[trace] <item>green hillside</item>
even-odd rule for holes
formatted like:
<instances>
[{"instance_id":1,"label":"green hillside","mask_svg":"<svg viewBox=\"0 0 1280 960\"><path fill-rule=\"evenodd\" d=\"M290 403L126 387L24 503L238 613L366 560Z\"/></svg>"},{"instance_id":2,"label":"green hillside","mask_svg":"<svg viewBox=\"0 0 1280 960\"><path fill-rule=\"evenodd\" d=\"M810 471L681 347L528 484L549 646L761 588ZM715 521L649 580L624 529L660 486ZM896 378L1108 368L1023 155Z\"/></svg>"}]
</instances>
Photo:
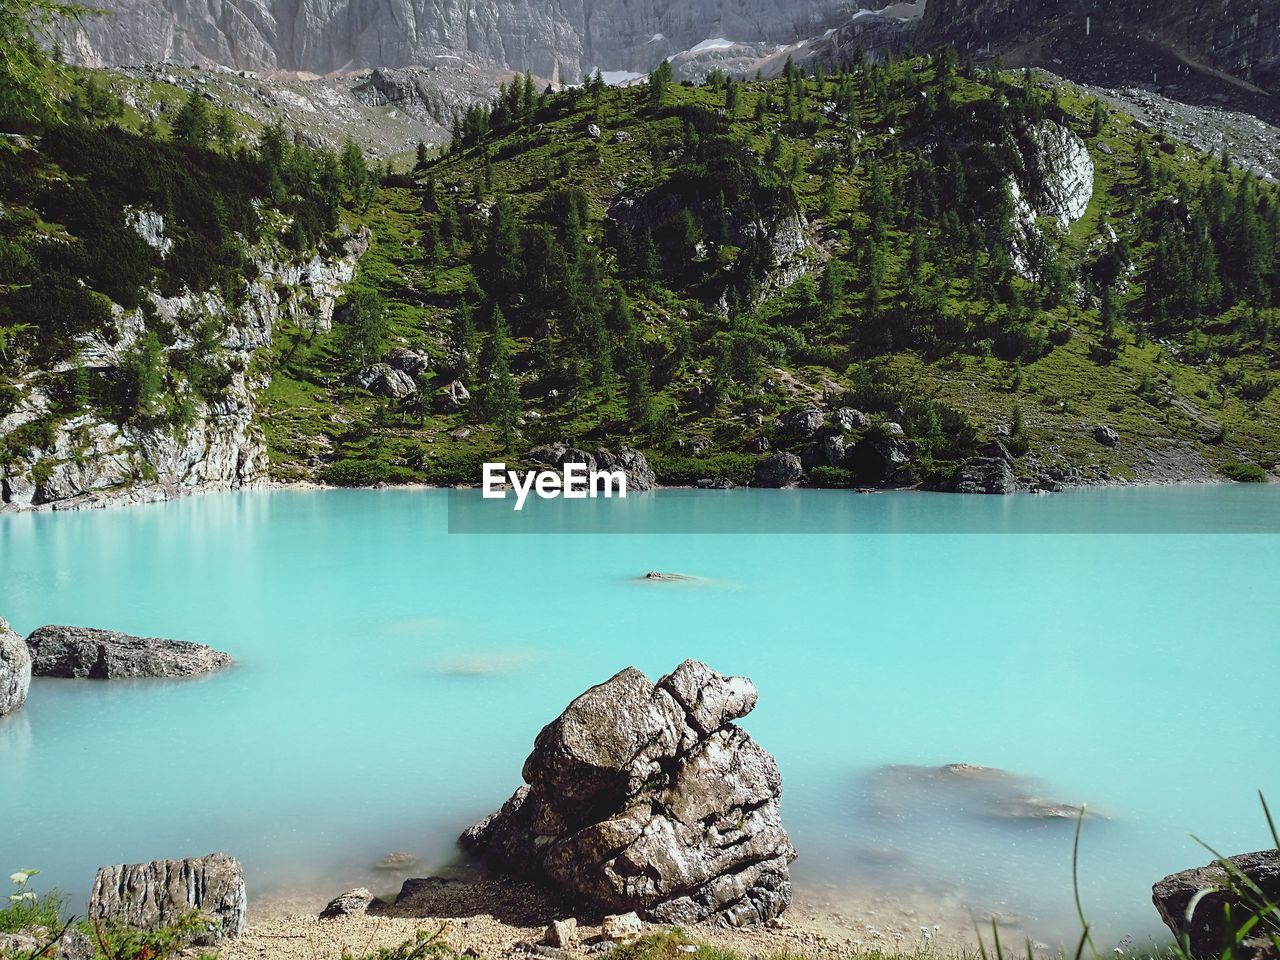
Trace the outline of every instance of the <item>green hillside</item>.
<instances>
[{"instance_id":1,"label":"green hillside","mask_svg":"<svg viewBox=\"0 0 1280 960\"><path fill-rule=\"evenodd\" d=\"M1277 462L1280 410L1274 390L1280 212L1275 189L1135 125L1062 83L959 66L949 54L819 76L612 88L596 85L549 95L515 82L493 109L461 117L452 147L407 174L390 177L362 216L377 238L355 281L369 311L385 310L385 328L372 331L378 346L397 344L427 355L416 393L398 402L357 388L336 334L280 347L267 420L277 475L300 478L331 462L330 478L475 480L475 459L558 438L580 446L630 444L649 452L661 479L748 478L759 450L809 451L815 439L778 428L778 415L808 405L865 413L847 430L827 419L817 436L839 433L848 452L837 467L806 458L812 483L945 482L987 440L1002 439L1027 480L1076 469L1079 479L1203 477L1222 467L1241 476ZM1063 232L1043 217L1030 239L1020 233L1010 181L1029 197L1053 171L1037 169L1034 133L1046 123L1062 125L1086 143L1094 166L1093 194L1082 217ZM881 448L898 433L889 420L903 427L909 464L886 462ZM457 378L472 395L463 410L449 411L440 389ZM1098 425L1117 432L1114 447L1093 438Z\"/></svg>"},{"instance_id":2,"label":"green hillside","mask_svg":"<svg viewBox=\"0 0 1280 960\"><path fill-rule=\"evenodd\" d=\"M60 109L4 113L9 136L0 152L0 417L19 424L0 438L5 476L37 478L82 456L64 434L86 414L116 425L144 462L158 431L215 422L229 381L240 410L265 437L272 477L283 481L476 483L481 459L516 459L538 443L641 448L664 483L750 482L762 455L796 453L811 485L954 485L967 464L1009 460L1020 487L1045 489L1105 480L1264 479L1280 459L1280 401L1275 390L1280 289L1280 200L1274 187L1168 139L1048 76L983 70L942 50L930 56L745 82L714 74L704 85L675 84L661 70L646 84L614 89L596 81L552 94L517 76L492 103L460 116L448 148L421 151L413 168L367 172L359 155L318 150L188 97L155 125L118 102L110 75L59 74ZM328 263L366 231L372 239L331 325L284 285L284 261ZM226 348L228 323L204 309L157 317L158 296L181 304L184 289L269 331L269 341ZM121 356L86 346L129 333ZM143 237L146 213L160 215L169 235Z\"/></svg>"}]
</instances>

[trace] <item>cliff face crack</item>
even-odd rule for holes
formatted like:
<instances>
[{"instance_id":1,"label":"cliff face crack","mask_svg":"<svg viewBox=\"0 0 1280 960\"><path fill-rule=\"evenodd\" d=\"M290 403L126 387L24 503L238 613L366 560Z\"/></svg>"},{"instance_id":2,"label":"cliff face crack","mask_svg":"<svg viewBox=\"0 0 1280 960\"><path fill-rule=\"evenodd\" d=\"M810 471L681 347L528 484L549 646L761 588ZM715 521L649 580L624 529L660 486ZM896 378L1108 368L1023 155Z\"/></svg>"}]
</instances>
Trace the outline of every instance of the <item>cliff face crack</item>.
<instances>
[{"instance_id":1,"label":"cliff face crack","mask_svg":"<svg viewBox=\"0 0 1280 960\"><path fill-rule=\"evenodd\" d=\"M497 867L554 883L606 910L634 910L654 920L684 924L705 920L732 926L761 922L781 913L790 901L789 864L796 856L778 815L780 780L774 760L731 722L753 709L757 692L748 679L722 676L697 661L687 661L655 685L631 668L583 694L539 734L523 770L530 786L519 790L500 811L468 830L461 840ZM554 824L574 824L550 843L538 842ZM611 785L623 782L642 785L620 798ZM640 742L619 761L619 743Z\"/></svg>"}]
</instances>

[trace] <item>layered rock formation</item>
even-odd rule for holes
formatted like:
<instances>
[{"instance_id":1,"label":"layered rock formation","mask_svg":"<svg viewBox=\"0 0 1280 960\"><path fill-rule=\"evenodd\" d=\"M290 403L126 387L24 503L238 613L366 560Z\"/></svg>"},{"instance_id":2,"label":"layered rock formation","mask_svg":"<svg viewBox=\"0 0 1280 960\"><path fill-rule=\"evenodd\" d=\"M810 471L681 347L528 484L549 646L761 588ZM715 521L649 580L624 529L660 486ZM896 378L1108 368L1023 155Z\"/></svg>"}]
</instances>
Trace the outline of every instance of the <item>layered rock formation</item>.
<instances>
[{"instance_id":1,"label":"layered rock formation","mask_svg":"<svg viewBox=\"0 0 1280 960\"><path fill-rule=\"evenodd\" d=\"M92 506L108 500L162 500L196 488L223 489L250 485L265 477L268 455L259 425L255 422L256 394L267 385L266 376L250 362L256 352L269 346L274 328L286 324L323 332L329 329L335 303L354 274L356 261L368 246L367 234L349 235L340 254L296 261L277 249L255 250L257 271L240 306L228 304L218 291L186 292L168 298L155 292L147 309L177 333L169 352L191 350L195 334L191 317L216 317L225 324L217 351L228 382L213 402L192 394L192 420L180 428L169 423L133 422L121 426L102 415L87 412L58 423L51 438L26 456L0 465L0 510L38 506ZM85 339L76 362L87 370L108 373L119 367L149 327L144 311L115 309L115 327ZM0 422L0 437L44 417L55 403L39 370L17 379L24 398ZM163 217L142 211L134 226L159 251L165 242Z\"/></svg>"},{"instance_id":2,"label":"layered rock formation","mask_svg":"<svg viewBox=\"0 0 1280 960\"><path fill-rule=\"evenodd\" d=\"M588 4L571 0L478 0L468 3L415 0L233 0L212 5L197 0L111 0L112 17L89 18L73 31L66 44L68 52L87 64L128 64L171 59L181 63L219 64L242 69L274 68L322 73L357 66L402 66L463 57L572 82L590 69L647 71L662 59L716 38L775 44L817 36L847 20L851 7L843 0L807 0L799 5L770 0L705 0L699 3L672 4L657 0L600 0Z\"/></svg>"},{"instance_id":3,"label":"layered rock formation","mask_svg":"<svg viewBox=\"0 0 1280 960\"><path fill-rule=\"evenodd\" d=\"M88 906L89 920L113 921L144 930L152 930L176 923L196 911L202 913L207 929L192 940L195 945L213 945L226 938L243 934L247 927L247 897L242 869L238 861L220 852L200 858L154 861L140 864L105 866L97 871Z\"/></svg>"},{"instance_id":4,"label":"layered rock formation","mask_svg":"<svg viewBox=\"0 0 1280 960\"><path fill-rule=\"evenodd\" d=\"M636 911L648 919L676 925L708 920L727 926L751 925L779 915L791 900L789 865L796 855L779 817L780 776L774 759L733 723L754 708L758 694L749 679L719 675L700 662L688 660L655 685L633 667L578 696L538 737L522 772L526 782L501 809L463 833L462 844L499 868L550 882L604 911Z\"/></svg>"},{"instance_id":5,"label":"layered rock formation","mask_svg":"<svg viewBox=\"0 0 1280 960\"><path fill-rule=\"evenodd\" d=\"M1280 852L1273 849L1229 857L1230 869L1218 861L1202 867L1181 871L1164 878L1153 886L1153 901L1164 921L1177 939L1188 936L1191 953L1198 960L1208 960L1221 954L1225 943L1233 939L1235 930L1228 930L1226 908L1230 904L1234 928L1244 923L1253 915L1260 896L1273 904L1280 903ZM1257 925L1253 932L1258 941L1255 949L1248 940L1234 952L1238 956L1274 957L1274 949L1264 938L1275 931L1273 918ZM1188 920L1186 911L1195 901L1192 917Z\"/></svg>"},{"instance_id":6,"label":"layered rock formation","mask_svg":"<svg viewBox=\"0 0 1280 960\"><path fill-rule=\"evenodd\" d=\"M233 659L228 655L202 644L159 638L143 638L100 629L50 625L39 628L27 638L26 646L31 652L30 670L35 676L86 679L125 679L193 676L208 673L230 664Z\"/></svg>"},{"instance_id":7,"label":"layered rock formation","mask_svg":"<svg viewBox=\"0 0 1280 960\"><path fill-rule=\"evenodd\" d=\"M26 644L4 619L0 617L0 717L18 711L26 701L32 674L32 661Z\"/></svg>"}]
</instances>

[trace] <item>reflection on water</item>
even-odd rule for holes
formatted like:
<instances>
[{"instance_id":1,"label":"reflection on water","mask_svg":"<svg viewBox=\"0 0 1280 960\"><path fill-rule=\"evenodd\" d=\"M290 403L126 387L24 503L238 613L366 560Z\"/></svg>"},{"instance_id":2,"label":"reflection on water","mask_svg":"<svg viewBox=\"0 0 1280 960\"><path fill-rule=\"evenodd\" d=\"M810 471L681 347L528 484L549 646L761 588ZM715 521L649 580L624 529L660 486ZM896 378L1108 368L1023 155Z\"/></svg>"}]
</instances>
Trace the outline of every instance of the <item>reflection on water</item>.
<instances>
[{"instance_id":1,"label":"reflection on water","mask_svg":"<svg viewBox=\"0 0 1280 960\"><path fill-rule=\"evenodd\" d=\"M238 666L197 682L110 683L35 681L27 709L0 722L0 872L34 866L79 902L99 864L228 851L245 862L253 898L302 891L320 901L362 882L380 890L388 877L374 865L392 850L413 854L423 875L453 864L457 833L510 797L535 734L579 692L633 663L655 679L688 656L754 679L762 697L744 725L778 760L784 779L783 816L797 848L796 889L831 900L833 913L888 897L925 920L997 913L1049 942L1074 939L1069 807L1084 801L1104 815L1083 824L1081 890L1099 941L1158 932L1149 885L1165 873L1206 860L1190 831L1232 852L1267 845L1255 789L1280 796L1280 751L1268 711L1280 662L1272 629L1280 616L1274 536L964 535L841 536L595 535L468 536L447 534L447 493L430 491L258 492L116 511L0 517L0 613L25 633L44 623L84 624L203 642L236 656ZM658 494L642 501L648 517L739 530L776 507L815 533L836 526L852 501L875 530L921 522L936 530L986 511L1036 530L1036 504L1073 515L1085 529L1123 528L1122 517L1217 516L1216 527L1268 525L1280 517L1280 494L1227 487L1099 491L989 505L981 498L748 491ZM952 781L922 771L955 762L1002 769L1011 776ZM648 571L681 571L706 579L695 588L638 581ZM583 509L613 510L619 501L582 501Z\"/></svg>"}]
</instances>

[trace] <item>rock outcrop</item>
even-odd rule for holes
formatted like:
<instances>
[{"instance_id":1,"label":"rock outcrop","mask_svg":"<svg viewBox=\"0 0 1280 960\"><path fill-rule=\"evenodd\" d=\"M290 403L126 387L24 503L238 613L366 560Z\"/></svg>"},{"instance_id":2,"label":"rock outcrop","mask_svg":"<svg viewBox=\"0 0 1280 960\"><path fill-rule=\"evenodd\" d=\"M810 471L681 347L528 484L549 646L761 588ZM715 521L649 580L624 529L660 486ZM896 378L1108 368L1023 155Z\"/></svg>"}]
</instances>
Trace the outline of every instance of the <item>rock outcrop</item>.
<instances>
[{"instance_id":1,"label":"rock outcrop","mask_svg":"<svg viewBox=\"0 0 1280 960\"><path fill-rule=\"evenodd\" d=\"M32 661L26 644L4 619L0 617L0 717L18 711L24 704L28 694L32 673Z\"/></svg>"},{"instance_id":2,"label":"rock outcrop","mask_svg":"<svg viewBox=\"0 0 1280 960\"><path fill-rule=\"evenodd\" d=\"M1017 487L1013 469L1013 457L1005 446L997 441L981 447L976 456L963 463L957 474L953 488L955 492L971 494L1010 494L1016 491Z\"/></svg>"},{"instance_id":3,"label":"rock outcrop","mask_svg":"<svg viewBox=\"0 0 1280 960\"><path fill-rule=\"evenodd\" d=\"M112 16L88 19L73 27L64 45L69 55L88 65L131 64L169 60L246 69L301 70L321 74L358 67L399 67L411 64L455 66L460 58L523 71L561 82L574 82L591 69L646 72L666 58L718 37L768 44L788 43L819 35L849 19L849 5L843 0L808 0L798 5L772 0L711 0L675 5L659 0L601 0L588 4L567 0L479 0L466 4L395 0L376 6L360 0L244 0L210 6L193 0L108 0ZM373 103L399 103L408 93L393 71L384 70L361 93Z\"/></svg>"},{"instance_id":4,"label":"rock outcrop","mask_svg":"<svg viewBox=\"0 0 1280 960\"><path fill-rule=\"evenodd\" d=\"M754 472L753 487L780 488L798 483L803 475L803 465L796 455L786 452L780 452L766 456L756 463Z\"/></svg>"},{"instance_id":5,"label":"rock outcrop","mask_svg":"<svg viewBox=\"0 0 1280 960\"><path fill-rule=\"evenodd\" d=\"M791 899L789 865L796 855L779 817L781 779L774 759L733 723L754 708L758 692L747 678L721 676L700 662L689 660L655 684L631 667L578 697L540 733L522 771L526 782L501 809L463 833L462 844L499 868L549 882L605 911L635 911L648 920L674 924L712 921L729 927L756 924L780 915Z\"/></svg>"},{"instance_id":6,"label":"rock outcrop","mask_svg":"<svg viewBox=\"0 0 1280 960\"><path fill-rule=\"evenodd\" d=\"M656 476L643 453L625 446L612 450L599 448L592 452L572 447L562 442L557 442L536 447L528 451L525 456L530 461L558 468L563 467L566 463L585 464L587 471L622 471L626 476L628 493L657 488Z\"/></svg>"},{"instance_id":7,"label":"rock outcrop","mask_svg":"<svg viewBox=\"0 0 1280 960\"><path fill-rule=\"evenodd\" d=\"M202 644L161 638L144 638L101 629L50 625L36 629L25 641L31 656L31 671L35 676L84 679L120 679L189 677L208 673L233 663L229 655Z\"/></svg>"},{"instance_id":8,"label":"rock outcrop","mask_svg":"<svg viewBox=\"0 0 1280 960\"><path fill-rule=\"evenodd\" d=\"M203 857L178 860L162 860L139 864L106 866L97 871L88 906L89 920L116 921L136 928L151 930L174 923L198 910L207 922L206 930L194 939L195 945L212 945L245 932L247 925L247 898L243 872L238 861L220 852Z\"/></svg>"},{"instance_id":9,"label":"rock outcrop","mask_svg":"<svg viewBox=\"0 0 1280 960\"><path fill-rule=\"evenodd\" d=\"M1280 903L1280 852L1272 849L1229 857L1230 871L1218 860L1202 867L1182 871L1163 878L1153 886L1153 901L1163 920L1177 939L1188 936L1191 953L1198 960L1204 960L1221 955L1224 943L1235 930L1227 930L1225 906L1230 905L1234 928L1244 923L1253 913L1258 895L1238 878L1243 875L1270 903ZM1235 956L1274 957L1274 948L1260 940L1250 953L1251 944L1246 940L1243 951L1237 950ZM1187 909L1195 900L1195 907L1188 924ZM1257 927L1255 937L1264 934L1263 927Z\"/></svg>"},{"instance_id":10,"label":"rock outcrop","mask_svg":"<svg viewBox=\"0 0 1280 960\"><path fill-rule=\"evenodd\" d=\"M50 439L30 448L24 456L0 464L0 510L47 506L55 509L168 499L197 488L224 489L256 484L266 476L267 452L261 429L255 419L258 393L267 386L267 378L252 361L257 352L269 347L275 327L286 323L321 333L329 330L335 302L353 277L357 260L368 247L368 233L349 234L340 254L299 260L274 247L253 250L256 270L239 305L229 304L219 291L185 292L167 297L153 291L144 310L114 308L115 324L82 339L76 363L92 373L109 377L122 366L150 325L158 322L175 331L176 340L166 349L174 353L192 350L198 335L196 317L218 318L222 328L214 359L226 382L213 400L191 394L192 420L182 428L152 421L117 424L105 414L84 413L57 422ZM53 389L41 370L16 378L22 398L0 422L0 437L47 416L54 405ZM138 222L157 237L164 237L163 217L140 210Z\"/></svg>"}]
</instances>

